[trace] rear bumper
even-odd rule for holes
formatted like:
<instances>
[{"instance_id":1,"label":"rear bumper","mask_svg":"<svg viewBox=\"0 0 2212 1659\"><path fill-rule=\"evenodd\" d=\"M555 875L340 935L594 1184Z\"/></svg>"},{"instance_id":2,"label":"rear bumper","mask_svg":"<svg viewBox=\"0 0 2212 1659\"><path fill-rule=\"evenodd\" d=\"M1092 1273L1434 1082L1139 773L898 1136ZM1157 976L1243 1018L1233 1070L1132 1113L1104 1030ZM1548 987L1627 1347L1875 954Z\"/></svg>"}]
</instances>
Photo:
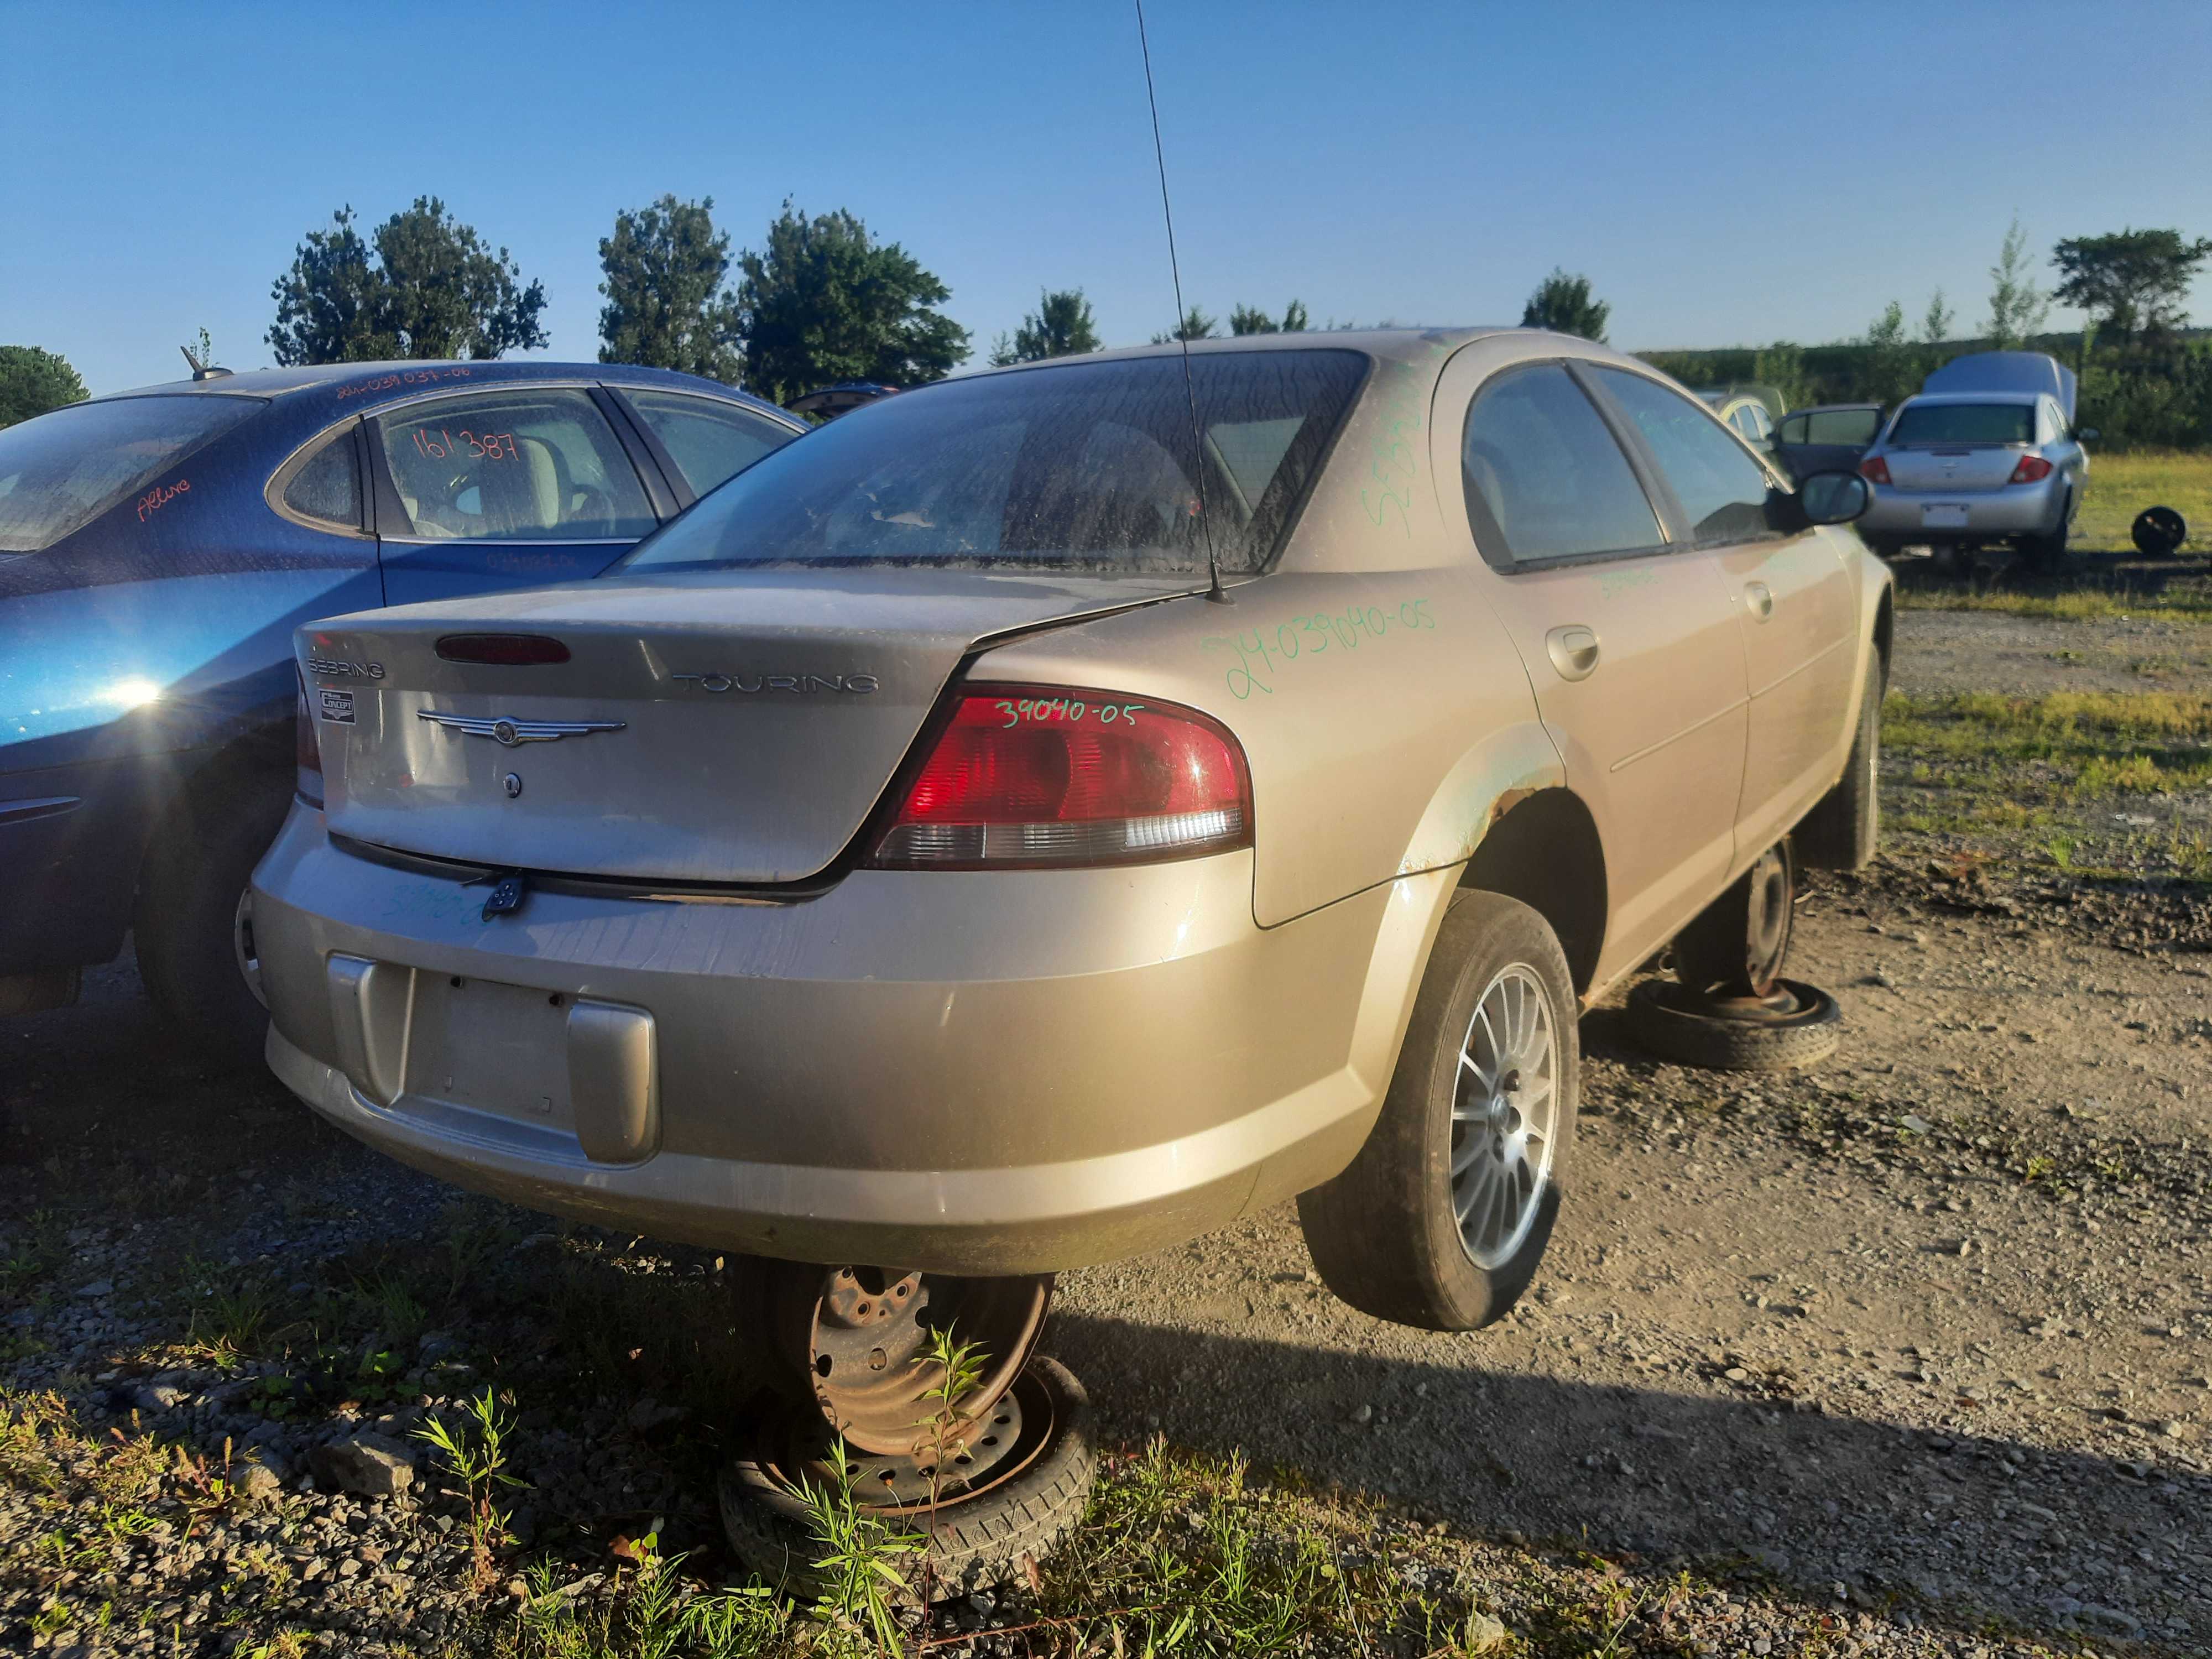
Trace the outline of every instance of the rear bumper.
<instances>
[{"instance_id":1,"label":"rear bumper","mask_svg":"<svg viewBox=\"0 0 2212 1659\"><path fill-rule=\"evenodd\" d=\"M821 897L786 905L681 902L536 892L519 915L482 921L484 890L374 864L331 848L319 814L300 809L256 876L255 930L274 1022L268 1057L288 1086L347 1132L440 1177L539 1209L702 1244L805 1261L860 1261L977 1274L1058 1270L1180 1241L1327 1178L1349 1160L1372 1123L1453 871L1404 879L1267 931L1252 921L1249 854L1131 869L1060 872L855 872Z\"/></svg>"},{"instance_id":2,"label":"rear bumper","mask_svg":"<svg viewBox=\"0 0 2212 1659\"><path fill-rule=\"evenodd\" d=\"M1872 505L1856 524L1861 532L1907 539L1951 540L1984 537L2005 537L2047 533L2055 529L2063 498L2063 476L2056 474L2031 484L2008 485L1993 491L1905 490L1891 486L1874 486ZM1965 523L1932 523L1923 508L1964 507Z\"/></svg>"}]
</instances>

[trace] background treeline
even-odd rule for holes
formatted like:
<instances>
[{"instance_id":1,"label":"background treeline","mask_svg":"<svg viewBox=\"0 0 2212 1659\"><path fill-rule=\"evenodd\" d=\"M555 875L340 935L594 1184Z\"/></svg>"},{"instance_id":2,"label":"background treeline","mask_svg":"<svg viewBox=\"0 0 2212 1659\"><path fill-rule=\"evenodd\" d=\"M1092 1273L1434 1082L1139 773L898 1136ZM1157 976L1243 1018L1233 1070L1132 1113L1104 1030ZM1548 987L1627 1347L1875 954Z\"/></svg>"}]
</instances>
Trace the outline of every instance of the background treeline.
<instances>
[{"instance_id":1,"label":"background treeline","mask_svg":"<svg viewBox=\"0 0 2212 1659\"><path fill-rule=\"evenodd\" d=\"M2010 348L2045 352L2076 370L2081 380L2077 421L2100 430L2101 450L2212 447L2212 339L2204 330L2191 330L2154 341L2098 344L2093 332L2085 346L2084 331L2039 333ZM1700 387L1753 383L1775 386L1792 408L1814 404L1876 401L1892 404L1917 390L1927 374L1957 356L1996 349L1989 337L1950 340L1911 347L1902 354L1859 341L1810 346L1781 343L1762 348L1645 351L1638 356L1686 384Z\"/></svg>"},{"instance_id":2,"label":"background treeline","mask_svg":"<svg viewBox=\"0 0 2212 1659\"><path fill-rule=\"evenodd\" d=\"M679 370L735 384L779 404L840 380L915 386L942 378L975 356L969 332L945 313L950 288L902 246L879 240L849 210L809 216L787 199L755 246L737 250L713 218L713 200L664 197L619 214L600 243L599 361ZM2212 245L2172 229L2133 229L2058 240L2046 261L2058 278L2045 292L2025 233L2014 220L1991 265L1985 315L1964 326L1940 289L1914 319L1893 299L1857 338L1840 343L1644 352L1644 358L1696 388L1757 383L1775 387L1790 406L1869 400L1894 406L1944 362L1969 351L2026 348L2057 356L2081 377L2078 416L2110 449L2212 447L2212 337L2189 327L2184 303ZM359 219L349 205L307 234L271 289L276 320L264 338L283 365L419 358L486 358L545 347L544 287L430 196L377 223ZM1103 344L1082 288L1043 290L1036 309L994 340L987 361L1002 365L1095 351ZM35 347L0 347L0 426L84 396L82 383L63 358ZM1554 269L1528 297L1521 324L1604 341L1612 308L1583 276ZM1225 316L1230 335L1313 331L1307 307L1293 296L1280 313L1240 301ZM1222 322L1195 304L1152 341L1217 337ZM2070 333L2046 328L2054 303L2078 309L2087 322ZM212 359L204 329L193 362Z\"/></svg>"}]
</instances>

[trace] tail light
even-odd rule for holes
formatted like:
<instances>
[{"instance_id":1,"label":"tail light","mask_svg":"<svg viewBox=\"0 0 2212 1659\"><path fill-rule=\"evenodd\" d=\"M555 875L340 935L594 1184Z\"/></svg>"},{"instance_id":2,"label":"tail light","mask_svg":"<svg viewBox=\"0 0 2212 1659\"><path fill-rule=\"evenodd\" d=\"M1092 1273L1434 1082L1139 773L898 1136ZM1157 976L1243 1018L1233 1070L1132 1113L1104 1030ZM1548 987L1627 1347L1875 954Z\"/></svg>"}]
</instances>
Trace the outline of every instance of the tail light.
<instances>
[{"instance_id":1,"label":"tail light","mask_svg":"<svg viewBox=\"0 0 2212 1659\"><path fill-rule=\"evenodd\" d=\"M1216 720L1186 707L1066 688L977 685L963 689L867 863L876 868L954 869L1063 867L1158 861L1212 854L1252 844L1249 767L1239 743Z\"/></svg>"},{"instance_id":2,"label":"tail light","mask_svg":"<svg viewBox=\"0 0 2212 1659\"><path fill-rule=\"evenodd\" d=\"M2008 482L2014 484L2038 482L2048 477L2053 471L2052 464L2042 457L2032 454L2022 456Z\"/></svg>"},{"instance_id":3,"label":"tail light","mask_svg":"<svg viewBox=\"0 0 2212 1659\"><path fill-rule=\"evenodd\" d=\"M1863 459L1858 467L1859 473L1870 483L1889 486L1893 482L1884 457L1875 455Z\"/></svg>"},{"instance_id":4,"label":"tail light","mask_svg":"<svg viewBox=\"0 0 2212 1659\"><path fill-rule=\"evenodd\" d=\"M295 666L297 696L295 720L295 793L306 802L319 809L324 804L325 781L313 712L303 678Z\"/></svg>"}]
</instances>

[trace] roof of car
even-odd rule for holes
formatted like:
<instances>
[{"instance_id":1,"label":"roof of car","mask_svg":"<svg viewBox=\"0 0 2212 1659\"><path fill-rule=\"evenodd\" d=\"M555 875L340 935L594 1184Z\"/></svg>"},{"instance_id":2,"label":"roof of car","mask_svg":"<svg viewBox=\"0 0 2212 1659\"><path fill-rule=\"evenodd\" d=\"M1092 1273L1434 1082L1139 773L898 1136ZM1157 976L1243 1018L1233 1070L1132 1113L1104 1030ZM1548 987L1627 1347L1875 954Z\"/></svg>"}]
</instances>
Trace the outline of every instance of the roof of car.
<instances>
[{"instance_id":1,"label":"roof of car","mask_svg":"<svg viewBox=\"0 0 2212 1659\"><path fill-rule=\"evenodd\" d=\"M1209 337L1188 343L1193 356L1249 350L1353 349L1384 360L1412 362L1427 356L1436 346L1452 348L1484 337L1509 332L1539 332L1493 326L1330 329ZM1180 355L1181 343L1171 341L981 369L970 375L1024 372L1076 362L1115 361Z\"/></svg>"},{"instance_id":2,"label":"roof of car","mask_svg":"<svg viewBox=\"0 0 2212 1659\"><path fill-rule=\"evenodd\" d=\"M468 361L416 359L351 362L235 371L100 394L100 398L177 394L277 398L349 380L458 370L450 378L488 384L549 380L586 379L639 384L660 384L696 391L705 386L757 404L763 401L735 388L672 371L626 365L542 361Z\"/></svg>"},{"instance_id":3,"label":"roof of car","mask_svg":"<svg viewBox=\"0 0 2212 1659\"><path fill-rule=\"evenodd\" d=\"M2008 388L1995 388L1985 391L1913 394L1904 402L1916 404L2032 404L2042 397L2054 394L2039 391Z\"/></svg>"}]
</instances>

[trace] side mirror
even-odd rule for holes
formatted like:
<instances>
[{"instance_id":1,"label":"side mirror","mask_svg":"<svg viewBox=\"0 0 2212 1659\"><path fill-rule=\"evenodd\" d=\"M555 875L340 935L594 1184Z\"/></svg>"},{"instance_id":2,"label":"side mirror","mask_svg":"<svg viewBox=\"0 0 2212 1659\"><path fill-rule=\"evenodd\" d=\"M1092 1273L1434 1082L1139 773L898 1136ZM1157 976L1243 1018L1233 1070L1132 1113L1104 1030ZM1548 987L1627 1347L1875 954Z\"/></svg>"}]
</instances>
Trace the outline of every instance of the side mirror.
<instances>
[{"instance_id":1,"label":"side mirror","mask_svg":"<svg viewBox=\"0 0 2212 1659\"><path fill-rule=\"evenodd\" d=\"M2098 441L2101 435L2100 429L2091 427L2084 427L2077 429L2073 434L2077 441L2086 443Z\"/></svg>"},{"instance_id":2,"label":"side mirror","mask_svg":"<svg viewBox=\"0 0 2212 1659\"><path fill-rule=\"evenodd\" d=\"M1800 507L1808 525L1845 524L1860 518L1872 504L1871 489L1867 480L1856 472L1827 471L1811 474L1802 482L1797 494Z\"/></svg>"}]
</instances>

